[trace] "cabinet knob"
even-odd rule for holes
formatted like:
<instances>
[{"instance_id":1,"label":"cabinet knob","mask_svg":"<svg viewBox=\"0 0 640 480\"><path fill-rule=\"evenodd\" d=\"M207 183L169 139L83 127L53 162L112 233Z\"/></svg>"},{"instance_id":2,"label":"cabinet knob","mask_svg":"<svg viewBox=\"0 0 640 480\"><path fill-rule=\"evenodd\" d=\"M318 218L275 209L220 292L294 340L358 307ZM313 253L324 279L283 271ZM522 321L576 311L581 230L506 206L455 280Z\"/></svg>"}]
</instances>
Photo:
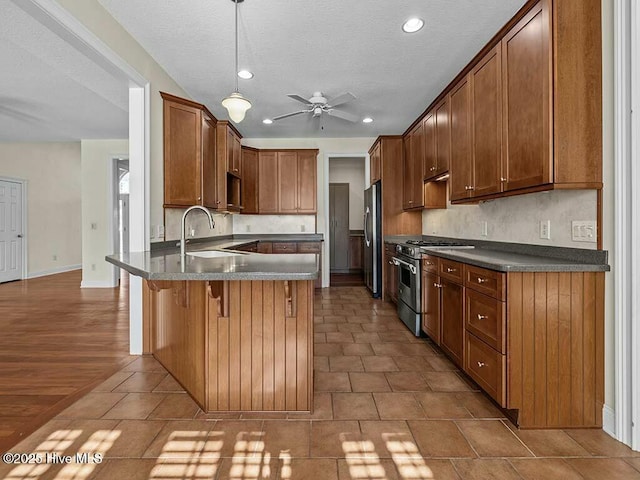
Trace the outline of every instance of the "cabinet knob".
<instances>
[{"instance_id":1,"label":"cabinet knob","mask_svg":"<svg viewBox=\"0 0 640 480\"><path fill-rule=\"evenodd\" d=\"M469 190L471 191L475 189L475 187L473 186L469 186Z\"/></svg>"},{"instance_id":2,"label":"cabinet knob","mask_svg":"<svg viewBox=\"0 0 640 480\"><path fill-rule=\"evenodd\" d=\"M436 169L437 168L432 166L430 169L430 171L435 171Z\"/></svg>"},{"instance_id":3,"label":"cabinet knob","mask_svg":"<svg viewBox=\"0 0 640 480\"><path fill-rule=\"evenodd\" d=\"M486 366L486 364L484 362L478 361L477 364L479 368L482 368Z\"/></svg>"},{"instance_id":4,"label":"cabinet knob","mask_svg":"<svg viewBox=\"0 0 640 480\"><path fill-rule=\"evenodd\" d=\"M413 202L413 200L409 200L409 203L412 204Z\"/></svg>"},{"instance_id":5,"label":"cabinet knob","mask_svg":"<svg viewBox=\"0 0 640 480\"><path fill-rule=\"evenodd\" d=\"M478 276L477 281L480 284L486 283L487 281L486 279L479 277Z\"/></svg>"},{"instance_id":6,"label":"cabinet knob","mask_svg":"<svg viewBox=\"0 0 640 480\"><path fill-rule=\"evenodd\" d=\"M236 168L233 169L234 172L238 172L239 170Z\"/></svg>"},{"instance_id":7,"label":"cabinet knob","mask_svg":"<svg viewBox=\"0 0 640 480\"><path fill-rule=\"evenodd\" d=\"M457 269L453 268L447 267L446 271L449 273L456 272Z\"/></svg>"},{"instance_id":8,"label":"cabinet knob","mask_svg":"<svg viewBox=\"0 0 640 480\"><path fill-rule=\"evenodd\" d=\"M433 286L437 288L442 288L442 285L438 283L433 283Z\"/></svg>"},{"instance_id":9,"label":"cabinet knob","mask_svg":"<svg viewBox=\"0 0 640 480\"><path fill-rule=\"evenodd\" d=\"M490 318L489 317L485 315L477 314L477 315L478 320L482 320Z\"/></svg>"},{"instance_id":10,"label":"cabinet knob","mask_svg":"<svg viewBox=\"0 0 640 480\"><path fill-rule=\"evenodd\" d=\"M507 182L507 178L503 177L500 178L501 182Z\"/></svg>"},{"instance_id":11,"label":"cabinet knob","mask_svg":"<svg viewBox=\"0 0 640 480\"><path fill-rule=\"evenodd\" d=\"M197 200L200 201L201 199L200 195L198 198L197 196Z\"/></svg>"},{"instance_id":12,"label":"cabinet knob","mask_svg":"<svg viewBox=\"0 0 640 480\"><path fill-rule=\"evenodd\" d=\"M432 262L428 262L428 261L424 263L428 266L432 266L433 264Z\"/></svg>"}]
</instances>

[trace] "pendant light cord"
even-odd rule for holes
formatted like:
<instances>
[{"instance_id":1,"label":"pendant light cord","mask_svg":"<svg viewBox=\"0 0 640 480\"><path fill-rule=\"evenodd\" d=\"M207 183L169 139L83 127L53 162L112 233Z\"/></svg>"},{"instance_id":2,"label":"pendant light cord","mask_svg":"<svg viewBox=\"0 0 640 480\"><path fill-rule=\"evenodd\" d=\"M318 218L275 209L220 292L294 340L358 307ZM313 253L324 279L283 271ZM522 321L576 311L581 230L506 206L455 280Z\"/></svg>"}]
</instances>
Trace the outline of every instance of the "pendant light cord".
<instances>
[{"instance_id":1,"label":"pendant light cord","mask_svg":"<svg viewBox=\"0 0 640 480\"><path fill-rule=\"evenodd\" d=\"M236 87L235 91L238 92L238 35L238 0L234 0L235 6L235 72L234 72Z\"/></svg>"}]
</instances>

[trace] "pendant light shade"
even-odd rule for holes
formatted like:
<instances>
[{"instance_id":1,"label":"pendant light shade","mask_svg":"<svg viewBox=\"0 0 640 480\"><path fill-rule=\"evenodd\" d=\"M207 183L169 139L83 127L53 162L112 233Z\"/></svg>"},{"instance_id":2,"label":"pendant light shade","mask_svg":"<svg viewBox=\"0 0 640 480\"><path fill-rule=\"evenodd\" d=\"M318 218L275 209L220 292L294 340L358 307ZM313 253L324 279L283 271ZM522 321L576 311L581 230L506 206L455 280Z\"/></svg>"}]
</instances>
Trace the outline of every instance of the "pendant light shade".
<instances>
[{"instance_id":1,"label":"pendant light shade","mask_svg":"<svg viewBox=\"0 0 640 480\"><path fill-rule=\"evenodd\" d=\"M232 93L222 101L222 105L227 109L229 116L233 122L240 123L245 117L246 111L251 108L252 105L250 101L248 100L237 91Z\"/></svg>"},{"instance_id":2,"label":"pendant light shade","mask_svg":"<svg viewBox=\"0 0 640 480\"><path fill-rule=\"evenodd\" d=\"M232 0L235 4L235 68L234 75L236 83L235 91L222 100L222 106L227 109L230 119L235 123L240 123L245 117L246 112L250 109L252 105L250 101L243 96L238 90L238 7L238 3L239 3L245 0Z\"/></svg>"}]
</instances>

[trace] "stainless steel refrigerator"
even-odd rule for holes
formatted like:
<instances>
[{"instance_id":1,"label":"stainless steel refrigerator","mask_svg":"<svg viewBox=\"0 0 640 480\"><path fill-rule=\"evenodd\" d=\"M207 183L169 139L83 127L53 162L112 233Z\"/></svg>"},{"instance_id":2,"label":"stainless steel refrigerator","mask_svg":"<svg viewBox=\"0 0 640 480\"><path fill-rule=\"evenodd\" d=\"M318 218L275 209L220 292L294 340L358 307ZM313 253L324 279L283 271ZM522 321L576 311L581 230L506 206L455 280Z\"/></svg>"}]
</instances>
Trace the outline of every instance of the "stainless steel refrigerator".
<instances>
[{"instance_id":1,"label":"stainless steel refrigerator","mask_svg":"<svg viewBox=\"0 0 640 480\"><path fill-rule=\"evenodd\" d=\"M381 184L379 180L364 191L364 233L365 237L364 266L364 274L366 287L371 291L374 298L380 298L382 290L382 246L381 223Z\"/></svg>"}]
</instances>

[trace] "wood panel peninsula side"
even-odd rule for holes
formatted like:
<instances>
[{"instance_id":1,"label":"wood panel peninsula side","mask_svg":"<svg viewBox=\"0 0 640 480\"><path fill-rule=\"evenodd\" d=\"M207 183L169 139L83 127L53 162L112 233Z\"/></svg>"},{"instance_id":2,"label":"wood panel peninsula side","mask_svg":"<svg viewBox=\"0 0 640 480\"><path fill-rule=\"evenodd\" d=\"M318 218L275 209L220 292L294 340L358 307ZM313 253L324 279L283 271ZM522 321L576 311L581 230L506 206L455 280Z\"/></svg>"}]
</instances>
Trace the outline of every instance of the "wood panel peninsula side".
<instances>
[{"instance_id":1,"label":"wood panel peninsula side","mask_svg":"<svg viewBox=\"0 0 640 480\"><path fill-rule=\"evenodd\" d=\"M107 257L108 261L143 279L143 312L145 353L151 353L188 392L204 412L235 411L294 411L311 412L313 408L313 308L314 282L318 274L318 259L316 254L266 254L242 252L230 257L206 258L190 255L183 258L177 253L155 252L135 252Z\"/></svg>"}]
</instances>

